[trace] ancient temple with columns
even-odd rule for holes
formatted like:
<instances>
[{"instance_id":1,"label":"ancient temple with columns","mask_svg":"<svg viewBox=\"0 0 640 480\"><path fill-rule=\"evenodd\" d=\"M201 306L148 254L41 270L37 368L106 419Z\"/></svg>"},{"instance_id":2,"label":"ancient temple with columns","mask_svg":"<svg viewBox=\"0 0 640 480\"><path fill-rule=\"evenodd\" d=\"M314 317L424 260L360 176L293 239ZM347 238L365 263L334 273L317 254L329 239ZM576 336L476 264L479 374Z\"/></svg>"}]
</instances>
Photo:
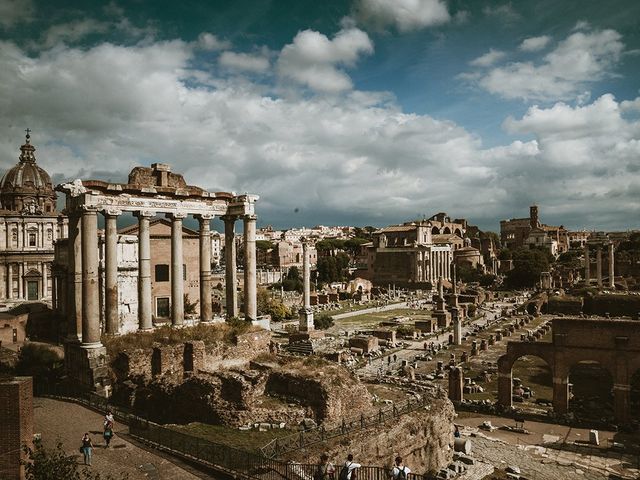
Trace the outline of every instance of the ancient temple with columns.
<instances>
[{"instance_id":1,"label":"ancient temple with columns","mask_svg":"<svg viewBox=\"0 0 640 480\"><path fill-rule=\"evenodd\" d=\"M154 327L152 284L150 226L152 219L159 216L169 220L171 229L169 269L170 287L170 321L175 326L182 326L185 320L184 305L184 269L183 220L191 215L199 221L199 322L212 321L211 278L211 220L217 215L224 221L226 244L226 286L227 316L234 317L239 315L236 291L236 256L234 239L236 222L242 221L244 233L244 318L249 321L257 320L256 254L255 247L256 217L254 209L258 196L249 194L239 195L223 192L213 193L186 183L182 175L173 173L167 164L154 164L150 167L136 167L130 172L127 184L118 184L95 180L79 180L57 186L56 190L66 195L66 213L69 219L65 272L57 271L54 284L55 308L62 312L68 323L65 359L68 374L89 388L98 391L106 387L107 378L106 351L101 342L101 334L120 334L118 278L118 240L117 221L119 216L128 213L137 218L137 292L138 331L148 331ZM104 216L104 288L101 293L98 215ZM104 315L101 323L101 295L104 296Z\"/></svg>"}]
</instances>

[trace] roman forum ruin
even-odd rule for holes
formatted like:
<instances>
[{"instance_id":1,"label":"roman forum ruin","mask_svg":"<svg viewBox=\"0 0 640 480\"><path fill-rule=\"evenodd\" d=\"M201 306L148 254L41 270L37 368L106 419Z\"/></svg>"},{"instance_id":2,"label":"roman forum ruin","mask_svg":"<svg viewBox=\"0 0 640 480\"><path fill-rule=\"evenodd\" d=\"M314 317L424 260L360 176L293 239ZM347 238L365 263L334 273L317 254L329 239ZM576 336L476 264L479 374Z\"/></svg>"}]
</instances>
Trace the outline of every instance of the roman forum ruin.
<instances>
[{"instance_id":1,"label":"roman forum ruin","mask_svg":"<svg viewBox=\"0 0 640 480\"><path fill-rule=\"evenodd\" d=\"M226 237L231 248L226 248L227 272L226 292L228 317L238 316L234 239L236 222L242 219L244 232L244 316L247 321L257 321L257 299L255 238L256 224L255 203L259 196L249 194L239 195L222 192L212 193L195 186L187 185L182 175L173 173L167 164L154 164L150 167L136 167L130 172L127 184L118 184L95 180L80 180L60 185L56 189L66 195L66 213L69 219L68 262L69 266L67 278L57 277L54 288L54 303L62 302L62 310L68 319L67 341L65 345L65 364L70 376L82 384L98 391L106 387L106 351L100 340L102 332L115 335L119 332L117 274L117 221L119 216L129 212L138 218L138 330L145 331L153 329L151 285L149 222L154 216L163 215L171 220L171 324L180 328L184 323L184 299L182 226L185 218L191 215L199 221L200 255L200 322L207 322L212 320L210 270L210 222L215 215L224 220ZM98 224L98 214L103 214L105 222L105 321L103 330L100 323Z\"/></svg>"}]
</instances>

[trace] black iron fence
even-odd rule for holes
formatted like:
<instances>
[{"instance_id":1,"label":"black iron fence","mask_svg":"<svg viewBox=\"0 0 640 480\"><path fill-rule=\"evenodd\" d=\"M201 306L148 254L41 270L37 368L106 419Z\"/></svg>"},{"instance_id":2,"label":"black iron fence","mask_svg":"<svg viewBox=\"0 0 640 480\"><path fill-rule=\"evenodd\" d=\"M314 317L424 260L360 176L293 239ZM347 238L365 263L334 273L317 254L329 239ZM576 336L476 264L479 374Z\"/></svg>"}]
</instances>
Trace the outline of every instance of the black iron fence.
<instances>
[{"instance_id":1,"label":"black iron fence","mask_svg":"<svg viewBox=\"0 0 640 480\"><path fill-rule=\"evenodd\" d=\"M366 415L362 414L358 417L352 419L348 422L344 420L341 425L328 429L323 426L317 427L274 439L260 449L262 453L266 458L277 458L286 453L301 449L310 445L322 442L337 437L342 436L377 425L381 424L388 420L424 407L428 404L427 397L413 397L403 402L386 406L372 414Z\"/></svg>"},{"instance_id":2,"label":"black iron fence","mask_svg":"<svg viewBox=\"0 0 640 480\"><path fill-rule=\"evenodd\" d=\"M125 409L110 404L106 398L79 390L67 385L59 385L36 383L34 387L34 394L78 403L101 412L111 411L119 422L129 426L129 435L153 447L231 477L258 480L313 480L319 468L318 464L306 463L284 462L255 453L209 441L205 439L171 429L131 413ZM390 480L392 471L388 468L375 466L360 466L357 473L358 480ZM411 400L392 409L390 415L406 412L410 408L416 408L418 400ZM340 433L332 432L334 436L348 433L348 428L356 429L355 425L345 424L345 431L339 427ZM335 471L329 480L338 480L341 466L336 464ZM410 474L408 480L428 480L426 476ZM359 428L372 421L371 417L364 417ZM388 413L383 411L379 421Z\"/></svg>"}]
</instances>

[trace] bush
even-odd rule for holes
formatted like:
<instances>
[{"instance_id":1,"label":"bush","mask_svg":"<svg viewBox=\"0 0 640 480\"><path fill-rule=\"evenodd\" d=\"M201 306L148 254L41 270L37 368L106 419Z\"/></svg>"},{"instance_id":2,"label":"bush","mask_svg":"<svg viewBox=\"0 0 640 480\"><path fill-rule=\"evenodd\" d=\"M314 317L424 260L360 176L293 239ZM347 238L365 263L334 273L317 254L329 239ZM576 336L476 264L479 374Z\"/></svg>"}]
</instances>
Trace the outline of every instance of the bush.
<instances>
[{"instance_id":1,"label":"bush","mask_svg":"<svg viewBox=\"0 0 640 480\"><path fill-rule=\"evenodd\" d=\"M110 475L102 476L98 473L94 473L86 468L82 471L79 471L79 465L74 455L67 455L63 447L62 443L58 443L55 449L46 449L39 440L35 440L33 448L23 447L28 459L22 463L25 467L25 476L26 480L56 480L60 479L71 480L116 480ZM130 478L126 475L119 477L123 480Z\"/></svg>"},{"instance_id":2,"label":"bush","mask_svg":"<svg viewBox=\"0 0 640 480\"><path fill-rule=\"evenodd\" d=\"M56 351L45 345L30 343L26 343L20 350L15 368L17 376L33 376L36 380L41 379L45 379L53 381L57 380L62 375L63 363L61 356Z\"/></svg>"},{"instance_id":3,"label":"bush","mask_svg":"<svg viewBox=\"0 0 640 480\"><path fill-rule=\"evenodd\" d=\"M407 336L411 337L413 336L415 331L415 327L412 325L402 325L397 328L397 335L402 336Z\"/></svg>"},{"instance_id":4,"label":"bush","mask_svg":"<svg viewBox=\"0 0 640 480\"><path fill-rule=\"evenodd\" d=\"M319 330L326 330L334 325L334 318L326 314L322 314L314 317L314 327Z\"/></svg>"}]
</instances>

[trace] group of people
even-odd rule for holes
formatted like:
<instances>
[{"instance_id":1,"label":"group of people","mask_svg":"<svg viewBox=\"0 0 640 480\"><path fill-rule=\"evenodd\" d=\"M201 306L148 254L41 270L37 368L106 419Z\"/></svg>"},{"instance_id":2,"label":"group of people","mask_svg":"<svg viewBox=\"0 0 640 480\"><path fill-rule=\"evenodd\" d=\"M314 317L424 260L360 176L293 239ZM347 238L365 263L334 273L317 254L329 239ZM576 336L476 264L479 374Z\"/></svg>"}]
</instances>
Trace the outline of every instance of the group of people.
<instances>
[{"instance_id":1,"label":"group of people","mask_svg":"<svg viewBox=\"0 0 640 480\"><path fill-rule=\"evenodd\" d=\"M114 435L114 417L111 411L108 411L105 416L103 422L103 437L105 441L105 448L108 448ZM79 451L83 454L85 465L91 466L93 449L94 447L89 432L85 432L81 440L82 444Z\"/></svg>"},{"instance_id":2,"label":"group of people","mask_svg":"<svg viewBox=\"0 0 640 480\"><path fill-rule=\"evenodd\" d=\"M348 455L346 460L340 470L336 479L336 467L330 462L328 454L324 453L320 456L320 461L314 474L314 480L356 480L358 476L358 470L362 466L355 462L352 454ZM407 480L408 476L411 471L403 462L402 457L397 456L390 471L390 476L389 480Z\"/></svg>"}]
</instances>

